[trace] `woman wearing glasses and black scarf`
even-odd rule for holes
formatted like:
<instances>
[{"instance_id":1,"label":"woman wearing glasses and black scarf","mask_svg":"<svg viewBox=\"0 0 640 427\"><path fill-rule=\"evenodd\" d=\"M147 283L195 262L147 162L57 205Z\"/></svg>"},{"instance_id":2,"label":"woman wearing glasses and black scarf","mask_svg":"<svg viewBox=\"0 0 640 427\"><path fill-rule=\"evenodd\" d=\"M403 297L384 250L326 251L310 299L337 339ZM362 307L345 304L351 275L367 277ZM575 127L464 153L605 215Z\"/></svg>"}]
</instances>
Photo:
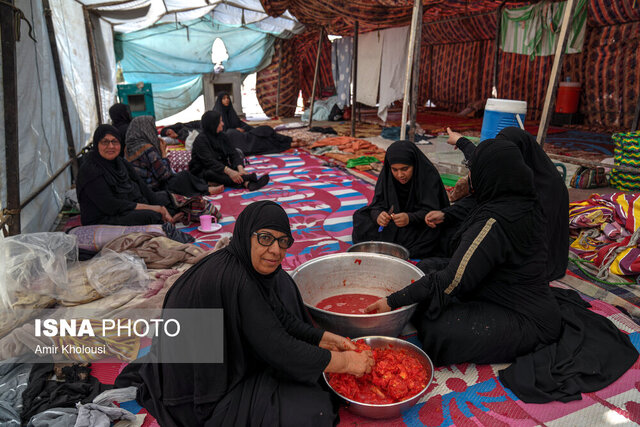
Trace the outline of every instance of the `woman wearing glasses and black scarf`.
<instances>
[{"instance_id":1,"label":"woman wearing glasses and black scarf","mask_svg":"<svg viewBox=\"0 0 640 427\"><path fill-rule=\"evenodd\" d=\"M106 224L113 225L137 225L160 224L167 222L174 223L174 218L167 208L172 209L169 194L163 191L154 192L142 180L131 165L119 155L121 150L120 132L112 125L104 124L99 126L94 133L92 147L78 173L76 190L81 210L82 225Z\"/></svg>"},{"instance_id":2,"label":"woman wearing glasses and black scarf","mask_svg":"<svg viewBox=\"0 0 640 427\"><path fill-rule=\"evenodd\" d=\"M280 265L293 241L289 222L284 209L274 202L262 201L249 205L238 217L230 245L206 258L188 270L167 293L163 308L222 308L224 312L224 362L219 364L130 364L116 382L118 387L138 384L138 400L163 426L274 425L334 425L337 413L328 391L321 386L322 372L343 372L360 375L370 371L373 361L371 354L354 352L355 346L346 338L312 327L295 283ZM163 351L161 339L154 350Z\"/></svg>"}]
</instances>

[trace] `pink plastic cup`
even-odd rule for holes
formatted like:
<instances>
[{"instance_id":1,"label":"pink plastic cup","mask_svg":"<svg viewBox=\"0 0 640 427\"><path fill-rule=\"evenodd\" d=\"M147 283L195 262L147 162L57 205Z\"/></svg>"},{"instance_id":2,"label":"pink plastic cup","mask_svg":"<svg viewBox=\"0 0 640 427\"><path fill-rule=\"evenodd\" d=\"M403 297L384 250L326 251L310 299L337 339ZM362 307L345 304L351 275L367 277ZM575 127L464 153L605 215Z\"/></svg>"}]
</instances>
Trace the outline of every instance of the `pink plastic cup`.
<instances>
[{"instance_id":1,"label":"pink plastic cup","mask_svg":"<svg viewBox=\"0 0 640 427\"><path fill-rule=\"evenodd\" d=\"M201 215L199 218L201 226L203 230L207 231L211 230L212 226L212 215Z\"/></svg>"}]
</instances>

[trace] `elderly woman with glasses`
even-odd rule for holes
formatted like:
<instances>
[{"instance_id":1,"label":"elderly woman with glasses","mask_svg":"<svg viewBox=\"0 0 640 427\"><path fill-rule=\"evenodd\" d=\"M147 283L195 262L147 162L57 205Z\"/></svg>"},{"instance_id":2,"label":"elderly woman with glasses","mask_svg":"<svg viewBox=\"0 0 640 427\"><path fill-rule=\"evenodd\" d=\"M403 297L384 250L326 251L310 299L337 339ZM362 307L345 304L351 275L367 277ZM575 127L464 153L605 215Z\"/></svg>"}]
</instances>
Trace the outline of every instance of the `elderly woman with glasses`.
<instances>
[{"instance_id":1,"label":"elderly woman with glasses","mask_svg":"<svg viewBox=\"0 0 640 427\"><path fill-rule=\"evenodd\" d=\"M370 371L373 361L370 353L358 353L349 339L312 327L295 284L280 265L293 241L287 216L283 208L274 202L262 201L250 205L238 216L230 246L206 258L188 270L167 293L163 308L224 309L223 363L190 365L151 363L170 346L182 348L181 342L163 345L162 337L155 342L146 363L129 365L116 381L118 387L138 385L138 401L164 426L229 425L302 425L333 426L337 413L327 390L321 386L322 372L350 373L358 376Z\"/></svg>"},{"instance_id":2,"label":"elderly woman with glasses","mask_svg":"<svg viewBox=\"0 0 640 427\"><path fill-rule=\"evenodd\" d=\"M136 225L159 224L166 222L174 222L174 218L166 208L171 205L168 193L164 192L153 192L142 180L131 165L119 155L121 148L120 133L114 126L105 124L98 127L94 133L92 148L86 156L78 174L76 190L81 211L82 225L104 224L117 225Z\"/></svg>"}]
</instances>

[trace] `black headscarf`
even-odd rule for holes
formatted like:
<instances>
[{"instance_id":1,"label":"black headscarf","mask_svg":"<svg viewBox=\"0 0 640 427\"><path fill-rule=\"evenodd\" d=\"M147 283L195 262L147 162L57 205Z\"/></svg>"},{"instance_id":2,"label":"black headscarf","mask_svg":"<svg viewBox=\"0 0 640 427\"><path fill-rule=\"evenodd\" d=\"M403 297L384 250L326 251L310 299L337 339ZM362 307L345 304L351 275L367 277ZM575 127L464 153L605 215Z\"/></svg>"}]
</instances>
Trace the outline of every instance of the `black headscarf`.
<instances>
[{"instance_id":1,"label":"black headscarf","mask_svg":"<svg viewBox=\"0 0 640 427\"><path fill-rule=\"evenodd\" d=\"M549 280L554 280L565 276L568 260L569 235L568 220L569 199L567 188L555 166L531 134L516 127L509 127L504 129L496 136L496 140L509 140L518 146L526 164L533 170L535 188L541 207L547 221L547 241L549 245L549 254L547 267L549 275Z\"/></svg>"},{"instance_id":2,"label":"black headscarf","mask_svg":"<svg viewBox=\"0 0 640 427\"><path fill-rule=\"evenodd\" d=\"M119 133L119 138L121 142L121 151L120 155L122 156L124 153L125 140L128 127L132 120L132 117L129 105L120 103L117 103L110 107L109 112L110 117L112 121L113 126L116 127Z\"/></svg>"},{"instance_id":3,"label":"black headscarf","mask_svg":"<svg viewBox=\"0 0 640 427\"><path fill-rule=\"evenodd\" d=\"M207 111L202 115L201 122L203 132L210 144L216 151L224 153L227 157L231 156L231 148L226 137L223 132L218 133L217 130L220 122L221 114L216 111Z\"/></svg>"},{"instance_id":4,"label":"black headscarf","mask_svg":"<svg viewBox=\"0 0 640 427\"><path fill-rule=\"evenodd\" d=\"M544 220L536 195L533 179L533 171L526 165L518 147L514 144L508 141L490 139L482 142L475 150L471 164L471 184L478 206L460 228L456 239L473 223L491 218L496 219L515 247L525 250L533 235L541 232Z\"/></svg>"},{"instance_id":5,"label":"black headscarf","mask_svg":"<svg viewBox=\"0 0 640 427\"><path fill-rule=\"evenodd\" d=\"M138 187L134 185L129 175L129 169L122 157L117 157L113 160L108 160L101 156L98 149L98 142L107 135L111 135L119 140L119 132L114 126L107 124L103 124L98 126L94 133L91 148L78 175L77 186L77 193L80 194L83 190L85 186L97 178L102 176L106 182L118 197L128 200L138 200L141 196Z\"/></svg>"},{"instance_id":6,"label":"black headscarf","mask_svg":"<svg viewBox=\"0 0 640 427\"><path fill-rule=\"evenodd\" d=\"M260 274L253 268L251 260L251 244L252 234L260 229L272 229L284 233L293 239L288 218L286 213L282 207L276 203L271 201L259 201L251 204L245 208L239 216L234 227L233 237L230 244L226 249L232 253L241 263L249 274L258 282L264 285L271 285L271 279L282 269L280 265L274 272L269 275L264 275Z\"/></svg>"},{"instance_id":7,"label":"black headscarf","mask_svg":"<svg viewBox=\"0 0 640 427\"><path fill-rule=\"evenodd\" d=\"M393 204L396 213L401 212L411 212L424 209L431 210L438 210L449 205L448 199L438 171L419 148L412 142L404 140L395 142L388 147L382 169L376 185L371 207L388 211ZM413 166L413 176L404 186L392 176L391 164L401 163Z\"/></svg>"},{"instance_id":8,"label":"black headscarf","mask_svg":"<svg viewBox=\"0 0 640 427\"><path fill-rule=\"evenodd\" d=\"M221 114L224 124L224 132L228 129L234 129L242 127L242 122L235 111L232 104L230 95L226 92L221 92L218 96L215 104L212 110L218 112ZM222 100L224 96L229 96L229 105L224 107Z\"/></svg>"}]
</instances>

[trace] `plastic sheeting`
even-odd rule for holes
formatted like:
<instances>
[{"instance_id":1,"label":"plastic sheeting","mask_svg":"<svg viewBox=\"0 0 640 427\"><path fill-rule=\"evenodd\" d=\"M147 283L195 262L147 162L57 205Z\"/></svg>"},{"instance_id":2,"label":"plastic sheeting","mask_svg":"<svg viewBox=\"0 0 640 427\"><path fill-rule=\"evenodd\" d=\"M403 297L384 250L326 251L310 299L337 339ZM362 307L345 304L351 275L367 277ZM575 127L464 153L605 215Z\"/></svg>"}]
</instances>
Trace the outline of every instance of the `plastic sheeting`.
<instances>
[{"instance_id":1,"label":"plastic sheeting","mask_svg":"<svg viewBox=\"0 0 640 427\"><path fill-rule=\"evenodd\" d=\"M21 200L25 199L51 176L68 160L67 141L59 98L54 68L41 0L17 0L15 4L33 25L36 44L28 36L28 27L22 24L20 40L16 45L17 54L19 111L18 115L20 158L19 168ZM79 3L56 0L52 2L54 27L63 32L70 42L62 44L58 37L60 59L62 63L72 128L77 150L88 140L88 134L96 125L95 103L91 84L90 71L81 64L82 58L88 58L84 23L68 25L77 21ZM64 194L70 184L70 173L65 171L42 193L21 212L22 232L32 232L50 229L62 205ZM4 151L4 114L0 118L0 142L2 157L0 161L0 203L6 207L6 181ZM70 94L69 89L87 93ZM88 80L88 85L82 83Z\"/></svg>"},{"instance_id":2,"label":"plastic sheeting","mask_svg":"<svg viewBox=\"0 0 640 427\"><path fill-rule=\"evenodd\" d=\"M121 52L122 58L120 62L125 80L130 83L145 82L151 83L154 95L154 106L157 120L173 115L192 103L202 92L202 74L214 72L211 57L211 48L216 38L220 38L225 44L230 59L223 62L226 72L238 72L248 74L266 67L271 61L275 38L269 34L241 27L232 27L212 22L208 17L181 25L166 24L128 34L116 34L116 51Z\"/></svg>"}]
</instances>

